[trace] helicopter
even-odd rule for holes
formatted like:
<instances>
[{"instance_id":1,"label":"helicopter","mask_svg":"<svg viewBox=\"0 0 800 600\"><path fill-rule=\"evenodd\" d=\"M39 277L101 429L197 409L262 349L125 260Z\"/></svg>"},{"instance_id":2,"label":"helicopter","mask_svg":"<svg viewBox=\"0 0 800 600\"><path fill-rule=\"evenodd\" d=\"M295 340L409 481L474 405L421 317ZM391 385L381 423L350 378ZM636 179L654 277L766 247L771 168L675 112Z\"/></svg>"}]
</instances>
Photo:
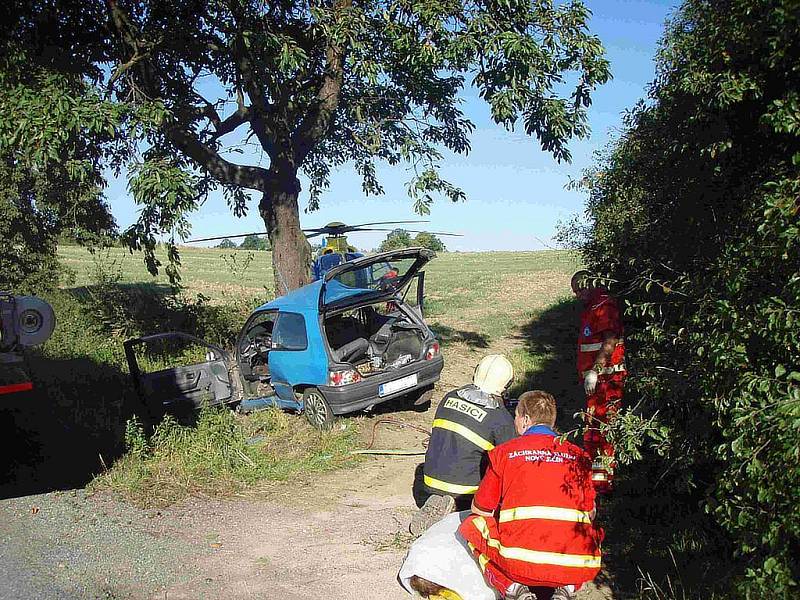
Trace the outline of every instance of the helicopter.
<instances>
[{"instance_id":1,"label":"helicopter","mask_svg":"<svg viewBox=\"0 0 800 600\"><path fill-rule=\"evenodd\" d=\"M378 225L395 225L425 223L430 222L423 220L414 220L410 221L393 221L364 223L351 226L341 222L331 222L320 228L302 229L308 239L322 235L326 236L316 254L312 264L312 276L314 281L321 279L331 269L343 263L363 257L363 253L349 243L347 237L348 233L359 231L382 231L391 232L395 229L379 228L372 227ZM243 234L230 235L188 240L187 243L192 243L244 237L251 235L266 235L268 232L255 232ZM443 236L461 236L462 234L443 232L433 232L403 229L409 233L427 233Z\"/></svg>"}]
</instances>

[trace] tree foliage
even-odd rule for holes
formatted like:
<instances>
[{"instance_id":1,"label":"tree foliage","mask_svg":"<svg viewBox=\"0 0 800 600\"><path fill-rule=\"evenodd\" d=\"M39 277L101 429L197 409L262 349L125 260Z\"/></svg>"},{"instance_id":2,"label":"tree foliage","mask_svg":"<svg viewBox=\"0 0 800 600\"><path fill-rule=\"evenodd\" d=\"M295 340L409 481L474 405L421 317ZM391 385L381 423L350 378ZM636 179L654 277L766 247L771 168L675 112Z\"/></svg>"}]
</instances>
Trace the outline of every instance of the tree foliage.
<instances>
[{"instance_id":1,"label":"tree foliage","mask_svg":"<svg viewBox=\"0 0 800 600\"><path fill-rule=\"evenodd\" d=\"M223 239L216 247L216 248L225 249L234 249L238 247L237 244L230 239Z\"/></svg>"},{"instance_id":2,"label":"tree foliage","mask_svg":"<svg viewBox=\"0 0 800 600\"><path fill-rule=\"evenodd\" d=\"M406 230L398 228L392 231L387 235L386 239L382 241L379 247L379 251L383 252L398 249L407 248L414 245L411 236Z\"/></svg>"},{"instance_id":3,"label":"tree foliage","mask_svg":"<svg viewBox=\"0 0 800 600\"><path fill-rule=\"evenodd\" d=\"M239 246L240 249L265 251L270 249L268 239L257 235L247 235Z\"/></svg>"},{"instance_id":4,"label":"tree foliage","mask_svg":"<svg viewBox=\"0 0 800 600\"><path fill-rule=\"evenodd\" d=\"M467 153L473 126L461 109L461 91L471 85L490 107L493 121L509 129L519 125L559 160L569 160L568 139L587 134L586 115L592 90L610 77L601 42L587 31L588 11L578 0L555 4L550 0L392 2L340 0L282 0L268 3L252 0L193 0L178 3L161 0L99 0L78 3L65 0L14 2L11 17L1 25L14 47L30 49L31 56L52 56L50 68L76 76L100 110L73 114L86 127L100 126L119 147L110 164L126 168L131 192L141 207L140 217L124 238L132 248L144 249L150 270L158 268L152 249L159 234L181 237L189 231L185 215L198 206L212 189L222 189L235 216L248 211L248 189L260 194L258 206L269 233L280 293L303 283L308 278L309 247L298 225L299 174L310 179L308 208L317 208L332 169L350 163L361 176L364 194L382 194L376 164L410 163L412 175L407 188L417 211L426 214L436 194L457 201L465 196L458 186L439 177L441 149ZM19 132L6 132L6 142L34 161L59 133L44 127L45 135L25 127ZM31 96L28 104L66 102L64 93L48 98ZM177 261L174 245L168 256Z\"/></svg>"},{"instance_id":5,"label":"tree foliage","mask_svg":"<svg viewBox=\"0 0 800 600\"><path fill-rule=\"evenodd\" d=\"M65 236L85 244L97 244L105 241L116 232L116 226L103 196L100 157L107 150L108 132L120 117L118 107L103 105L86 87L80 79L48 68L49 55L42 55L38 64L30 60L30 54L6 42L0 42L0 236L3 246L0 256L0 289L29 293L44 291L57 285L60 270L56 256L56 239Z\"/></svg>"},{"instance_id":6,"label":"tree foliage","mask_svg":"<svg viewBox=\"0 0 800 600\"><path fill-rule=\"evenodd\" d=\"M800 73L800 12L793 1L729 0L714 3L687 0L669 25L658 57L658 73L647 100L628 113L625 131L582 182L589 192L589 224L583 249L588 263L626 300L633 330L634 368L629 389L642 404L618 423L621 445L639 452L625 432L625 422L661 453L658 493L671 493L669 503L701 508L731 540L738 589L751 597L796 597L800 580L800 360ZM687 527L697 526L705 518L697 512Z\"/></svg>"},{"instance_id":7,"label":"tree foliage","mask_svg":"<svg viewBox=\"0 0 800 600\"><path fill-rule=\"evenodd\" d=\"M424 232L419 232L413 239L409 232L399 228L392 231L387 235L386 239L382 241L379 247L380 252L411 247L423 247L438 252L445 252L446 248L442 241L432 233Z\"/></svg>"},{"instance_id":8,"label":"tree foliage","mask_svg":"<svg viewBox=\"0 0 800 600\"><path fill-rule=\"evenodd\" d=\"M446 252L446 245L434 234L426 232L419 232L414 238L412 245L426 248L438 252Z\"/></svg>"}]
</instances>

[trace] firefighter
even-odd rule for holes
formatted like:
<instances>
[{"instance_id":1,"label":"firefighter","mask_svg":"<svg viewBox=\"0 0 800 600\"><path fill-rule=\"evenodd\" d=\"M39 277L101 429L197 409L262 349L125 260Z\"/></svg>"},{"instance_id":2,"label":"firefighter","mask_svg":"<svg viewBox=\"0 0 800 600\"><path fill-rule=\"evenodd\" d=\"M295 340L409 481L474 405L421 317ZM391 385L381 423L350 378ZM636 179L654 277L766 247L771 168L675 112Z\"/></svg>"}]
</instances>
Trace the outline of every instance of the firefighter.
<instances>
[{"instance_id":1,"label":"firefighter","mask_svg":"<svg viewBox=\"0 0 800 600\"><path fill-rule=\"evenodd\" d=\"M614 466L614 448L600 431L600 425L607 422L619 409L623 395L623 385L626 374L625 361L624 334L619 303L604 287L591 285L589 271L579 271L572 276L571 287L577 298L583 302L584 308L581 314L578 340L577 367L579 379L583 384L587 402L587 429L584 435L584 448L593 459L593 480L599 492L610 492L613 485Z\"/></svg>"},{"instance_id":2,"label":"firefighter","mask_svg":"<svg viewBox=\"0 0 800 600\"><path fill-rule=\"evenodd\" d=\"M436 411L424 465L424 489L430 495L412 520L409 529L412 534L419 535L432 524L456 508L463 510L468 509L485 467L486 452L515 436L513 417L503 403L503 395L512 382L514 376L512 364L503 355L487 355L479 362L474 372L473 383L452 391L443 398Z\"/></svg>"},{"instance_id":3,"label":"firefighter","mask_svg":"<svg viewBox=\"0 0 800 600\"><path fill-rule=\"evenodd\" d=\"M472 513L459 528L459 532L466 540L488 583L507 599L532 600L537 597L568 598L584 583L592 580L600 570L602 530L594 526L596 492L592 484L590 458L581 448L557 437L554 427L556 416L556 402L552 395L542 391L528 391L519 398L514 419L516 431L521 435L487 453L489 465L472 502Z\"/></svg>"}]
</instances>

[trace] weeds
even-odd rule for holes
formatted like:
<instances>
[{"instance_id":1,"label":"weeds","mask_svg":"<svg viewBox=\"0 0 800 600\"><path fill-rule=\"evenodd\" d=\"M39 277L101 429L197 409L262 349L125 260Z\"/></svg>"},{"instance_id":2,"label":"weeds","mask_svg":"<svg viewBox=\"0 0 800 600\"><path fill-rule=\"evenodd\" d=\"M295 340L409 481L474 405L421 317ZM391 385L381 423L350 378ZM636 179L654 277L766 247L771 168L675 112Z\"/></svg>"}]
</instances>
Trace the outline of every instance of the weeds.
<instances>
[{"instance_id":1,"label":"weeds","mask_svg":"<svg viewBox=\"0 0 800 600\"><path fill-rule=\"evenodd\" d=\"M415 539L415 537L406 531L397 531L392 534L381 539L370 541L371 546L377 551L381 552L386 551L407 551Z\"/></svg>"},{"instance_id":2,"label":"weeds","mask_svg":"<svg viewBox=\"0 0 800 600\"><path fill-rule=\"evenodd\" d=\"M651 573L639 569L638 592L638 597L643 600L690 600L694 598L702 597L708 600L719 600L720 598L715 592L706 590L702 594L688 590L681 576L681 570L678 565L671 549L669 553L675 572L675 576L665 575L663 581L659 584ZM713 581L707 583L709 587L713 587Z\"/></svg>"},{"instance_id":3,"label":"weeds","mask_svg":"<svg viewBox=\"0 0 800 600\"><path fill-rule=\"evenodd\" d=\"M357 429L348 423L343 430L320 434L301 421L276 409L265 411L248 416L237 415L224 408L206 408L201 411L194 426L181 425L171 416L165 417L148 439L139 421L129 420L126 432L127 453L111 468L92 482L93 489L110 489L138 506L164 506L191 495L227 496L244 491L261 481L284 480L299 473L326 471L356 462L347 452L353 445Z\"/></svg>"}]
</instances>

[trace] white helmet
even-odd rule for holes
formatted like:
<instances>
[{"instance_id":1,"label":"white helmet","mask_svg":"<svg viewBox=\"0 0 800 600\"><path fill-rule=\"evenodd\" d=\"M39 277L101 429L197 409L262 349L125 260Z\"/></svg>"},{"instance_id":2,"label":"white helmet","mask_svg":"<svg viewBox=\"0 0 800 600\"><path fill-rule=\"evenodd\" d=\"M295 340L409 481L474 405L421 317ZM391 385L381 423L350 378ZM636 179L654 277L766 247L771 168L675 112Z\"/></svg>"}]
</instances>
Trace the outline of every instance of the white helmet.
<instances>
[{"instance_id":1,"label":"white helmet","mask_svg":"<svg viewBox=\"0 0 800 600\"><path fill-rule=\"evenodd\" d=\"M487 355L480 361L476 367L473 378L473 384L486 393L499 396L506 390L513 380L514 374L513 367L509 361L502 355Z\"/></svg>"}]
</instances>

